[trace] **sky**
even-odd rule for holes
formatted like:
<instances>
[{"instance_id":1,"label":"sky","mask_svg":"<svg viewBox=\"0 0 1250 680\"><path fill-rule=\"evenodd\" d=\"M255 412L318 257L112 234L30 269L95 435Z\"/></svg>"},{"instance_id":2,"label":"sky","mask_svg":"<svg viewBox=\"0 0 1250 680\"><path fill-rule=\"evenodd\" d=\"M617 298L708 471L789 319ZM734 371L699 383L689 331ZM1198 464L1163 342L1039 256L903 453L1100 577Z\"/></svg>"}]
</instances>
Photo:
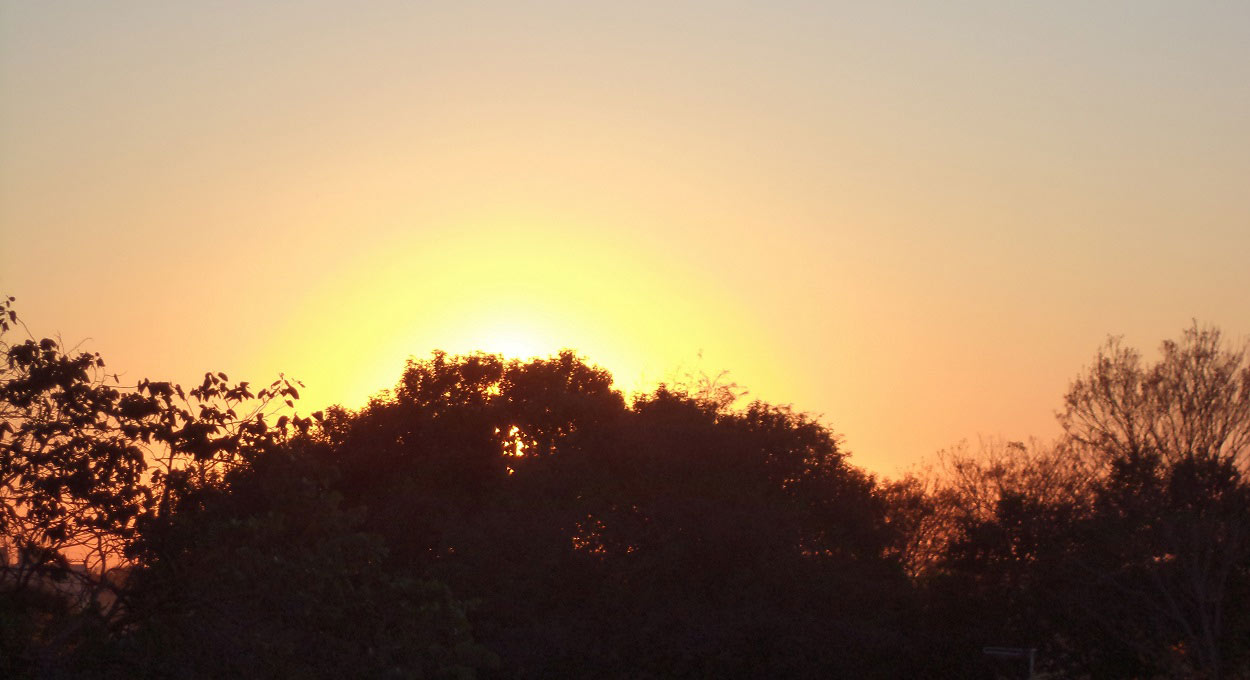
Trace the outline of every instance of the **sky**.
<instances>
[{"instance_id":1,"label":"sky","mask_svg":"<svg viewBox=\"0 0 1250 680\"><path fill-rule=\"evenodd\" d=\"M407 357L481 349L525 357L569 347L612 372L627 393L685 373L728 374L756 397L817 415L842 436L855 464L892 476L967 438L1053 436L1063 392L1109 334L1148 352L1197 320L1242 341L1250 328L1250 3L1240 2L484 2L85 2L0 0L0 285L31 329L99 352L123 376L196 382L209 369L263 384L281 372L305 382L302 413L333 403L357 406L396 382Z\"/></svg>"}]
</instances>

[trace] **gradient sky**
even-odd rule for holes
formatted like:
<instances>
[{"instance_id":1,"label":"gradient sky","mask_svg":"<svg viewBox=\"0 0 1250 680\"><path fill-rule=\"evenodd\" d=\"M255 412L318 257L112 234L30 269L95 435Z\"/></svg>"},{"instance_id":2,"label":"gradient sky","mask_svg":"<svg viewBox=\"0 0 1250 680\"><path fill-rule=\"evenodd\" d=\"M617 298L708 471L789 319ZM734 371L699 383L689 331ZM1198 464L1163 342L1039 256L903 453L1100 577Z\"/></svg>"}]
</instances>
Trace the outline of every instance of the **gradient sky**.
<instances>
[{"instance_id":1,"label":"gradient sky","mask_svg":"<svg viewBox=\"0 0 1250 680\"><path fill-rule=\"evenodd\" d=\"M406 356L477 348L526 355L572 346L635 390L684 370L727 370L758 397L819 414L842 434L857 463L889 475L967 437L1051 435L1061 394L1109 333L1149 351L1197 318L1244 339L1250 327L1250 3L1242 2L388 2L41 2L0 2L0 285L34 331L83 341L124 375L194 381L209 369L262 383L281 370L308 383L302 412L335 402L355 405L396 381Z\"/></svg>"}]
</instances>

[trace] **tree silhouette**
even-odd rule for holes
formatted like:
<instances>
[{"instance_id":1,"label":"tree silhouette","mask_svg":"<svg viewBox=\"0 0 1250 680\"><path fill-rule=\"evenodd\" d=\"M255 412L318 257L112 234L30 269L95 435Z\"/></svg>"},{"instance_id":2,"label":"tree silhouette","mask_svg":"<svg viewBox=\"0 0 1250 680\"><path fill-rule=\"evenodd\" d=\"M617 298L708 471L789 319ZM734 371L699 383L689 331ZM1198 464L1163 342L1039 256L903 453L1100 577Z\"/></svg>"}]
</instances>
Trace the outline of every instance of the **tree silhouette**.
<instances>
[{"instance_id":1,"label":"tree silhouette","mask_svg":"<svg viewBox=\"0 0 1250 680\"><path fill-rule=\"evenodd\" d=\"M307 418L292 414L299 384L282 378L261 391L211 372L193 389L147 379L124 387L96 354L64 350L56 339L7 339L21 326L7 299L0 301L0 540L0 672L7 677L230 677L988 678L1008 672L981 657L984 645L1039 647L1042 669L1072 677L1250 677L1250 373L1245 350L1230 349L1215 331L1192 327L1153 364L1113 340L1072 384L1059 417L1066 434L1054 442L990 440L945 452L932 472L886 482L855 468L830 427L791 408L747 400L722 374L665 385L626 401L608 374L569 351L526 362L483 353L410 360L397 386L355 412L337 406Z\"/></svg>"},{"instance_id":2,"label":"tree silhouette","mask_svg":"<svg viewBox=\"0 0 1250 680\"><path fill-rule=\"evenodd\" d=\"M983 640L1009 640L1042 646L1047 666L1104 677L1178 676L1211 678L1243 677L1250 673L1250 609L1245 605L1250 588L1250 485L1246 478L1250 441L1250 371L1245 350L1226 347L1217 331L1189 328L1180 341L1164 342L1160 361L1146 366L1138 353L1113 339L1099 351L1092 366L1072 383L1059 418L1066 434L1056 444L997 444L977 456L958 454L948 457L942 487L929 497L935 506L946 507L942 557L929 565L930 593L961 631L978 630Z\"/></svg>"},{"instance_id":3,"label":"tree silhouette","mask_svg":"<svg viewBox=\"0 0 1250 680\"><path fill-rule=\"evenodd\" d=\"M1112 339L1099 353L1092 368L1071 385L1060 420L1070 441L1099 464L1091 531L1103 549L1080 566L1099 584L1134 606L1149 627L1124 630L1123 621L1106 621L1145 656L1163 664L1216 679L1247 663L1250 621L1244 604L1250 563L1250 487L1245 476L1250 469L1250 369L1245 348L1227 348L1218 331L1192 326L1179 341L1164 341L1159 362L1143 366L1138 353Z\"/></svg>"},{"instance_id":4,"label":"tree silhouette","mask_svg":"<svg viewBox=\"0 0 1250 680\"><path fill-rule=\"evenodd\" d=\"M181 677L280 674L304 669L309 677L340 677L354 671L399 674L467 673L491 658L473 644L460 609L441 584L396 576L376 568L386 553L375 538L354 530L354 519L337 508L334 496L307 478L288 479L287 474L313 469L290 458L316 419L272 414L269 405L282 400L289 408L298 396L296 384L283 378L253 394L247 382L232 383L221 373L207 373L202 384L188 391L173 383L142 380L128 388L106 374L98 354L62 352L60 342L48 338L9 343L7 334L20 326L10 297L0 302L0 348L6 360L0 378L0 673L8 677Z\"/></svg>"},{"instance_id":5,"label":"tree silhouette","mask_svg":"<svg viewBox=\"0 0 1250 680\"><path fill-rule=\"evenodd\" d=\"M307 443L294 442L227 473L223 484L195 490L160 527L151 527L135 545L142 565L129 582L126 621L110 661L124 676L207 678L228 677L473 677L475 669L496 663L493 655L473 641L463 607L441 582L416 577L392 562L380 538L360 530L360 514L345 511L330 486L330 472L306 452Z\"/></svg>"},{"instance_id":6,"label":"tree silhouette","mask_svg":"<svg viewBox=\"0 0 1250 680\"><path fill-rule=\"evenodd\" d=\"M873 479L848 465L830 430L799 413L757 402L735 410L716 391L694 394L663 387L626 405L606 374L565 352L552 358L521 362L484 354L411 361L394 395L377 400L356 414L333 410L327 417L326 442L342 475L346 503L366 508L367 525L415 570L447 580L456 592L481 600L474 623L483 642L500 654L511 677L571 675L741 676L825 671L852 663L893 667L891 615L875 598L904 599L908 589L902 570L885 548L895 539Z\"/></svg>"}]
</instances>

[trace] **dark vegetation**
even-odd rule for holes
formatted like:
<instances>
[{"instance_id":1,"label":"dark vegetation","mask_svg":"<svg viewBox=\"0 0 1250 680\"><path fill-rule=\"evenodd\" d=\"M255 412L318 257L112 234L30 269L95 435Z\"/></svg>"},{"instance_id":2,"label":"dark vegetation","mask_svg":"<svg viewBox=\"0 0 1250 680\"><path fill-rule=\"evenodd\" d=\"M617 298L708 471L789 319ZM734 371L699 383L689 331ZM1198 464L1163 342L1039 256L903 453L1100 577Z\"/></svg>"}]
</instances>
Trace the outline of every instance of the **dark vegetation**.
<instances>
[{"instance_id":1,"label":"dark vegetation","mask_svg":"<svg viewBox=\"0 0 1250 680\"><path fill-rule=\"evenodd\" d=\"M4 363L0 381L0 676L18 678L416 677L421 678L1023 678L1024 664L983 656L983 646L1036 647L1039 670L1055 678L1250 678L1250 371L1244 351L1229 350L1216 331L1191 328L1153 365L1112 341L1069 389L1060 416L1065 435L1056 442L994 442L944 453L933 469L897 481L881 480L853 466L829 427L789 408L741 401L733 388L712 381L659 389L626 402L607 374L569 353L521 363L483 354L410 361L397 387L356 412L337 408L305 418L291 415L299 384L282 379L261 390L211 373L194 390L151 380L121 387L97 355L67 352L54 340L24 339L10 300L1 303Z\"/></svg>"}]
</instances>

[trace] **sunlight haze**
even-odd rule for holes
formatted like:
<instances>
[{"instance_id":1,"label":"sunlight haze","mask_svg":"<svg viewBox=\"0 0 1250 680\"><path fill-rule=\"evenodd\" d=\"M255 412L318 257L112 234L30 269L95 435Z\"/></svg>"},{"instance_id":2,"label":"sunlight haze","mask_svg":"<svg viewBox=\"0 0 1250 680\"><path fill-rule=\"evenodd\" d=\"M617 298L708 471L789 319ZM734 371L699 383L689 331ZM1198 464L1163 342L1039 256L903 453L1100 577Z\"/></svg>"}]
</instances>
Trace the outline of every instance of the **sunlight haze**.
<instances>
[{"instance_id":1,"label":"sunlight haze","mask_svg":"<svg viewBox=\"0 0 1250 680\"><path fill-rule=\"evenodd\" d=\"M965 438L1051 436L1065 388L1110 333L1150 352L1196 319L1241 340L1250 330L1250 4L1238 2L607 3L603 2L3 2L0 6L0 287L32 330L100 351L112 372L195 383L208 369L262 384L281 372L305 382L301 414L336 402L355 407L396 383L407 357L481 350L528 357L572 347L632 393L685 372L729 373L755 397L813 412L840 433L856 464L890 476Z\"/></svg>"}]
</instances>

